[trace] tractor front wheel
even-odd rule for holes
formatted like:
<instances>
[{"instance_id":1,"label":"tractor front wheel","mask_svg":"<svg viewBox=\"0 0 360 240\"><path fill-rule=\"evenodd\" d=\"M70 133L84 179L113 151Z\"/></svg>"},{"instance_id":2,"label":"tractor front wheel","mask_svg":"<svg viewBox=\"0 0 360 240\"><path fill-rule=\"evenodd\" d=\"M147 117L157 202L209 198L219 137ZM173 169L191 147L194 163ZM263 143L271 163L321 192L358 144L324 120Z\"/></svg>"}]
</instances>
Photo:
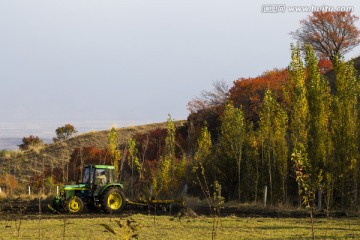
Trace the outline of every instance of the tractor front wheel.
<instances>
[{"instance_id":1,"label":"tractor front wheel","mask_svg":"<svg viewBox=\"0 0 360 240\"><path fill-rule=\"evenodd\" d=\"M84 205L84 204L81 198L76 196L75 196L73 197L72 197L65 202L65 206L64 207L67 212L72 213L78 213L82 212Z\"/></svg>"},{"instance_id":2,"label":"tractor front wheel","mask_svg":"<svg viewBox=\"0 0 360 240\"><path fill-rule=\"evenodd\" d=\"M125 204L125 199L124 195L120 189L116 188L110 188L103 194L102 198L101 205L104 211L108 213L115 213L119 212L124 208Z\"/></svg>"}]
</instances>

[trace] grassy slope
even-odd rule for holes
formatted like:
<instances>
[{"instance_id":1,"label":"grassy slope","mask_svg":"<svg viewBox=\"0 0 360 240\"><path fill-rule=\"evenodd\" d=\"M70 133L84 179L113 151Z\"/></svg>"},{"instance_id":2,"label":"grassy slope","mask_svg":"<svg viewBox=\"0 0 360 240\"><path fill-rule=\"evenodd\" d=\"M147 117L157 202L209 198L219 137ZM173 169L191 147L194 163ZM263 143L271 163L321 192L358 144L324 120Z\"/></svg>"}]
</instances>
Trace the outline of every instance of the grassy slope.
<instances>
[{"instance_id":1,"label":"grassy slope","mask_svg":"<svg viewBox=\"0 0 360 240\"><path fill-rule=\"evenodd\" d=\"M109 130L102 131L96 131L78 135L65 141L69 151L70 150L80 147L86 147L95 146L99 148L104 148L108 146L108 136ZM125 143L132 135L137 134L143 134L158 128L166 128L166 123L154 123L152 124L126 127L117 129L119 139L118 140L119 144ZM64 145L64 141L60 143L55 143L48 146L49 149L53 149L58 147ZM175 121L176 126L182 126L187 121Z\"/></svg>"},{"instance_id":2,"label":"grassy slope","mask_svg":"<svg viewBox=\"0 0 360 240\"><path fill-rule=\"evenodd\" d=\"M94 146L101 149L108 147L108 136L109 130L89 132L75 136L65 141L49 144L42 149L26 151L22 157L15 158L13 162L13 168L16 168L17 172L21 171L21 176L25 181L31 177L34 173L42 171L42 162L44 162L45 167L52 166L61 169L65 166L74 150L75 149L81 147L92 147ZM117 128L118 136L118 143L123 144L130 139L130 137L136 134L144 134L159 128L164 130L166 127L166 123L154 123L140 126L133 126L121 128ZM176 127L182 126L187 122L183 120L175 122Z\"/></svg>"},{"instance_id":3,"label":"grassy slope","mask_svg":"<svg viewBox=\"0 0 360 240\"><path fill-rule=\"evenodd\" d=\"M47 162L51 161L55 165L62 166L64 162L68 161L73 150L80 147L92 147L94 146L101 149L108 147L108 136L109 130L105 130L101 131L97 131L81 134L73 137L65 141L50 144L46 146L41 151L44 156L46 156ZM151 131L159 128L162 129L166 128L166 123L154 123L152 124L126 127L117 129L118 135L118 144L123 144L130 139L132 135L139 134L144 134ZM28 160L36 159L37 158L33 151L26 152L26 155ZM183 120L184 121L175 121L176 128L182 126L187 122Z\"/></svg>"}]
</instances>

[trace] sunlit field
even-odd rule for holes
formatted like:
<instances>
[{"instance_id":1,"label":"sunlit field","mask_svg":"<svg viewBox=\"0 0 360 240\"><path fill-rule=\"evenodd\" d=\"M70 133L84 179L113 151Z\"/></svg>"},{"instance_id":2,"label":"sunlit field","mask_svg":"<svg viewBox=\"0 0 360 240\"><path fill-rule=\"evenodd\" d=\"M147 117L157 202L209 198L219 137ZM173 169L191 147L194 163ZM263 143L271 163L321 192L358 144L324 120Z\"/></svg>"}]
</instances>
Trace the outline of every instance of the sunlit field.
<instances>
[{"instance_id":1,"label":"sunlit field","mask_svg":"<svg viewBox=\"0 0 360 240\"><path fill-rule=\"evenodd\" d=\"M198 217L194 218L186 217L180 218L168 216L154 216L135 214L135 215L123 217L115 217L64 219L39 219L18 221L12 220L0 221L0 239L116 239L127 239L132 235L137 237L137 239L189 239L211 239L213 231L213 219L209 217ZM218 225L216 229L216 239L311 239L311 226L308 218L242 218L229 216L231 217L218 218ZM322 219L315 219L315 235L317 239L360 239L360 218Z\"/></svg>"}]
</instances>

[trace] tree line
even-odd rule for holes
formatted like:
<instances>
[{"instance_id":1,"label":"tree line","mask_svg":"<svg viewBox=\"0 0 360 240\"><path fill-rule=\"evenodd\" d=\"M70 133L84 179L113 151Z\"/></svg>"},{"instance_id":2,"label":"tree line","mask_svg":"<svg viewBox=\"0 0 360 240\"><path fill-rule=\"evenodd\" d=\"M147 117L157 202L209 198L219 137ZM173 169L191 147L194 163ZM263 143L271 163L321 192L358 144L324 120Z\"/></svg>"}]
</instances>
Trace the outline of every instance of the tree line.
<instances>
[{"instance_id":1,"label":"tree line","mask_svg":"<svg viewBox=\"0 0 360 240\"><path fill-rule=\"evenodd\" d=\"M209 109L205 108L194 114L203 119L213 121L211 154L203 159L208 178L219 181L223 188L225 196L228 200L235 199L242 201L258 201L264 186L268 186L270 202L274 204L299 202L299 199L304 192L311 192L314 200L316 192L322 191L327 208L357 206L358 202L359 162L359 148L360 144L359 127L359 79L352 62L345 62L342 58L335 57L333 63L335 75L332 85L321 72L314 50L308 45L305 50L304 57L301 56L301 49L297 46L292 46L291 62L286 70L286 77L279 88L275 83L275 91L269 88L264 91L264 97L257 107L257 116L253 118L253 112L247 116L242 106L236 106L230 97L224 104L223 110L219 105L220 110ZM299 173L306 176L306 184L297 177ZM204 140L200 138L198 144L198 150ZM219 118L214 117L212 111L217 111ZM209 131L207 124L202 131Z\"/></svg>"}]
</instances>

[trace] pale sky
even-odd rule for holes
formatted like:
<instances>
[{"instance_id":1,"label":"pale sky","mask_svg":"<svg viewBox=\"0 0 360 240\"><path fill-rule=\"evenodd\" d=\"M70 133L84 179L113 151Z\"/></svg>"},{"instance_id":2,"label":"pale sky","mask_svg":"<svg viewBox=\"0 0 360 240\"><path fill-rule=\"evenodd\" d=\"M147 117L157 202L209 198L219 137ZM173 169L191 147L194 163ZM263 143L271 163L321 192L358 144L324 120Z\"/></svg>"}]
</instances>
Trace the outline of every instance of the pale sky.
<instances>
[{"instance_id":1,"label":"pale sky","mask_svg":"<svg viewBox=\"0 0 360 240\"><path fill-rule=\"evenodd\" d=\"M241 77L256 76L267 70L286 67L290 60L289 45L294 41L288 33L299 28L299 21L307 16L310 12L294 13L287 9L291 5L302 6L353 6L355 15L360 16L360 4L359 0L347 1L285 1L195 0L41 0L0 0L0 122L27 122L62 121L66 123L74 121L96 121L133 122L144 123L165 121L169 113L175 120L186 119L188 115L186 106L189 101L199 95L202 90L211 90L213 81L224 80L231 86L233 81ZM264 5L286 3L286 10L282 13L263 13ZM347 58L360 55L360 51L357 47Z\"/></svg>"}]
</instances>

